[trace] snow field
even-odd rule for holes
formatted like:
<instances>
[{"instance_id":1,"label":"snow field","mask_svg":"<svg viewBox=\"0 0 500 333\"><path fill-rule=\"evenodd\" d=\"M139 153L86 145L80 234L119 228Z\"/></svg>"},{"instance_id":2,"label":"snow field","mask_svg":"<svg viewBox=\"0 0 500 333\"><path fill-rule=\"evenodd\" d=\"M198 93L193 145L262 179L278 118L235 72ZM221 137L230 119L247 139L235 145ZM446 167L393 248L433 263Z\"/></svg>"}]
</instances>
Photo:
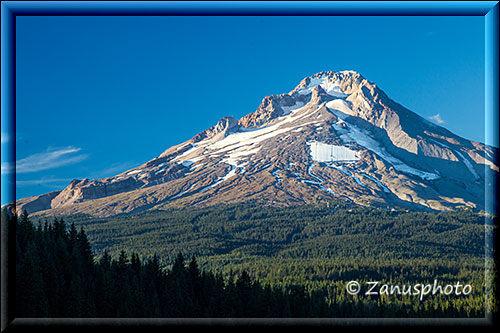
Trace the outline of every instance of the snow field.
<instances>
[{"instance_id":1,"label":"snow field","mask_svg":"<svg viewBox=\"0 0 500 333\"><path fill-rule=\"evenodd\" d=\"M332 124L335 130L341 133L341 138L346 142L355 142L376 154L383 159L392 164L395 169L401 172L414 175L426 180L434 180L440 178L440 176L434 173L419 170L409 166L397 158L388 153L385 148L380 146L378 142L372 138L368 133L349 122L347 128L344 128L338 125L340 121L346 123L344 119L347 115L340 110L333 108L334 107L339 106L330 102L326 106L330 112L334 114L339 120L336 124Z\"/></svg>"},{"instance_id":2,"label":"snow field","mask_svg":"<svg viewBox=\"0 0 500 333\"><path fill-rule=\"evenodd\" d=\"M320 142L315 141L306 143L310 146L310 154L312 159L319 162L324 162L347 161L356 161L360 159L357 152L343 146L339 146L327 144Z\"/></svg>"}]
</instances>

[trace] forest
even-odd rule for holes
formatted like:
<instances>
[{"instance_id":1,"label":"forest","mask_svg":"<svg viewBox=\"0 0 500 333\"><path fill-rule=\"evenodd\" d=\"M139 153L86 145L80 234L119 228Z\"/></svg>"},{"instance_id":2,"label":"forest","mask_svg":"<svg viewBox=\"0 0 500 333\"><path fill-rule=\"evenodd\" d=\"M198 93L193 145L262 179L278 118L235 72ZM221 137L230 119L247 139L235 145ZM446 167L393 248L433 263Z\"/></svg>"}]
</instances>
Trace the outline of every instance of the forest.
<instances>
[{"instance_id":1,"label":"forest","mask_svg":"<svg viewBox=\"0 0 500 333\"><path fill-rule=\"evenodd\" d=\"M247 273L242 272L237 279L224 281L221 277L199 269L194 256L187 263L180 252L168 272L162 270L156 257L143 261L134 253L129 255L123 250L115 261L105 252L99 261L95 260L84 229L77 230L73 224L67 227L64 221L56 219L49 225L34 227L26 214L19 219L12 218L10 222L16 229L16 317L69 318L148 318L171 317L177 318L206 317L304 317L325 315L330 311L322 299L308 296L300 286L285 291L260 285L257 281L252 281Z\"/></svg>"},{"instance_id":2,"label":"forest","mask_svg":"<svg viewBox=\"0 0 500 333\"><path fill-rule=\"evenodd\" d=\"M485 253L491 253L490 243L486 237L491 237L494 227L493 218L467 209L444 212L427 212L379 209L349 205L336 201L326 203L280 207L250 202L229 205L223 204L201 208L188 207L164 210L152 210L136 214L102 218L81 215L63 216L67 223L84 227L91 243L99 256L106 249L112 257L117 257L123 248L150 258L155 253L162 259L165 266L171 265L178 252L197 257L205 264L213 263L219 267L225 262L239 262L244 257L270 258L274 260L303 259L331 259L365 261L401 259L418 259L484 262ZM44 223L46 218L33 215L34 223Z\"/></svg>"},{"instance_id":3,"label":"forest","mask_svg":"<svg viewBox=\"0 0 500 333\"><path fill-rule=\"evenodd\" d=\"M90 317L117 318L280 318L356 318L402 317L407 318L481 318L498 308L498 300L490 296L495 292L492 288L496 275L491 264L485 265L473 242L464 244L463 260L459 260L458 252L450 253L442 259L426 255L425 247L416 246L414 255L396 256L389 249L385 257L382 249L374 248L374 255L362 257L345 255L329 258L308 254L299 241L299 249L290 251L290 247L283 247L285 255L276 256L242 251L245 247L236 247L236 252L228 252L213 256L195 255L189 246L165 257L149 252L138 252L125 246L115 255L93 244L83 226L81 216L78 230L74 221L67 223L63 218L34 219L25 214L18 218L2 211L2 221L7 220L11 232L15 233L15 291L16 317L71 318ZM351 295L346 292L346 283L351 280L405 284L431 282L435 279L452 283L458 280L473 285L470 295L452 296L430 295L421 301L411 296L398 296L378 295L373 296ZM252 211L251 207L221 211L220 207L213 210L224 222L224 216L242 220L251 218L259 226L259 218L277 220L281 212ZM209 219L211 213L203 212L177 212L177 218L186 220L186 214ZM278 242L286 243L301 233L291 227L292 234L285 232ZM468 212L461 212L465 225L476 226ZM434 224L447 222L444 217L437 216ZM329 253L318 243L319 254ZM437 224L436 229L446 230L445 226ZM139 218L146 219L153 215L148 213ZM305 216L296 212L289 217ZM388 213L400 219L402 214ZM184 245L181 237L177 247ZM380 220L380 227L388 221ZM200 267L200 256L205 264ZM454 215L452 221L461 221ZM455 245L461 242L458 236ZM356 218L356 212L349 217Z\"/></svg>"}]
</instances>

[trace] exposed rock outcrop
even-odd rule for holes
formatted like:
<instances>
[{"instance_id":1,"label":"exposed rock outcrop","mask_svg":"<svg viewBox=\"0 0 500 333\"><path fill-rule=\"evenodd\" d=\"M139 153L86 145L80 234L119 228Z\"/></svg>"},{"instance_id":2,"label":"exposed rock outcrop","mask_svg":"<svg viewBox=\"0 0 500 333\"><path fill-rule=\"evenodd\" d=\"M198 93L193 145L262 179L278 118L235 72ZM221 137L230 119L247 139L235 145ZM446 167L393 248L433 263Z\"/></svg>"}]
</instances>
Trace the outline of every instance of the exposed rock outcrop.
<instances>
[{"instance_id":1,"label":"exposed rock outcrop","mask_svg":"<svg viewBox=\"0 0 500 333\"><path fill-rule=\"evenodd\" d=\"M448 210L463 207L485 209L496 204L495 198L485 197L485 193L498 176L498 149L462 138L439 126L435 125L390 99L382 90L355 71L327 71L305 78L289 93L265 97L257 110L237 120L232 117L224 117L211 127L183 143L169 148L158 157L140 166L113 177L93 180L73 180L64 190L16 201L17 210L26 209L29 213L70 214L81 212L101 216L128 213L148 209L192 205L200 206L249 200L260 200L278 205L288 205L330 199L342 200L354 204L393 208Z\"/></svg>"}]
</instances>

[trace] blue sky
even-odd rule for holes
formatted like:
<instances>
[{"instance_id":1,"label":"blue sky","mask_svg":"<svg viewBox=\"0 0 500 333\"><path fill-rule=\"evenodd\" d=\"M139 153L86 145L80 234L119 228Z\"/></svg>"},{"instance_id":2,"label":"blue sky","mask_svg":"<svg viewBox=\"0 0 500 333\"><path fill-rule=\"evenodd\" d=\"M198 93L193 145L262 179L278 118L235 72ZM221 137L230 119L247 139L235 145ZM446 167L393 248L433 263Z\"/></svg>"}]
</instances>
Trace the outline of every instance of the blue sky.
<instances>
[{"instance_id":1,"label":"blue sky","mask_svg":"<svg viewBox=\"0 0 500 333\"><path fill-rule=\"evenodd\" d=\"M114 175L152 159L169 147L182 142L214 124L223 116L241 117L256 110L264 96L290 92L303 78L325 70L355 70L376 84L398 103L468 139L484 142L484 17L83 17L46 17L26 16L16 18L16 33L16 135L2 131L2 146L15 140L17 165L16 197L20 198L62 189L73 179L100 178ZM12 164L2 160L2 173L12 172Z\"/></svg>"}]
</instances>

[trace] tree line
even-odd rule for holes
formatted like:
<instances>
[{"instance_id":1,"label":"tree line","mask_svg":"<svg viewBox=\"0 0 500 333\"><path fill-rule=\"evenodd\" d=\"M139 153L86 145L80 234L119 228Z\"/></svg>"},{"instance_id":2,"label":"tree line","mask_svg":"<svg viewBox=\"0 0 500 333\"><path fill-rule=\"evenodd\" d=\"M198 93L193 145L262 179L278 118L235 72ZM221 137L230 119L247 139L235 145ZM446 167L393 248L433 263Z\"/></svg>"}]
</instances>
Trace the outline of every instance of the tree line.
<instances>
[{"instance_id":1,"label":"tree line","mask_svg":"<svg viewBox=\"0 0 500 333\"><path fill-rule=\"evenodd\" d=\"M194 256L187 262L179 252L169 272L161 269L158 256L142 260L135 252L129 255L123 250L117 259L112 259L106 252L96 261L83 227L78 231L73 224L67 226L63 219L56 219L50 224L34 226L27 215L23 214L20 218L10 217L9 225L16 228L16 317L70 318L114 318L152 318L167 317L182 318L199 317L228 318L277 317L311 317L328 315L328 307L324 300L312 297L301 287L295 287L284 290L261 285L258 281L253 281L247 273L243 272L235 279L224 280L222 277L200 269Z\"/></svg>"},{"instance_id":2,"label":"tree line","mask_svg":"<svg viewBox=\"0 0 500 333\"><path fill-rule=\"evenodd\" d=\"M478 305L471 307L470 301L461 301L462 307L445 300L435 303L436 299L431 302L416 305L405 302L390 302L380 297L372 298L352 297L345 294L344 282L347 277L344 273L333 281L335 288L312 288L300 277L301 283L263 283L251 277L257 275L251 270L262 272L272 270L279 272L280 266L257 262L249 270L237 269L235 274L215 274L200 268L195 257L185 260L182 253L178 253L169 269L163 268L157 255L142 259L135 251L130 254L123 250L114 258L106 251L97 257L93 252L85 231L82 226L78 231L74 223L68 224L61 218L35 226L28 215L12 216L3 211L2 221L8 220L9 228L15 229L15 260L16 264L15 305L16 317L67 318L262 318L297 317L305 318L372 317L484 317L484 306L477 295L471 301L478 299ZM291 267L289 273L301 275L295 268Z\"/></svg>"},{"instance_id":3,"label":"tree line","mask_svg":"<svg viewBox=\"0 0 500 333\"><path fill-rule=\"evenodd\" d=\"M263 206L251 203L220 205L200 208L188 207L165 210L153 210L131 215L124 215L104 218L76 215L64 217L67 223L74 222L78 227L83 226L98 257L107 249L112 257L117 257L122 249L135 252L144 257L152 257L154 252L169 265L174 261L177 253L182 252L187 257L196 256L201 265L205 260L234 254L239 258L243 256L261 256L273 259L277 258L304 259L319 258L323 259L336 258L357 260L377 258L385 260L423 258L431 260L466 261L474 260L484 262L485 246L489 246L489 242L485 242L485 237L491 234L490 228L485 229L486 218L470 210L460 210L449 212L418 212L392 211L363 207L338 207L334 204L302 205L286 207ZM44 217L36 216L33 221L39 218L43 222Z\"/></svg>"}]
</instances>

